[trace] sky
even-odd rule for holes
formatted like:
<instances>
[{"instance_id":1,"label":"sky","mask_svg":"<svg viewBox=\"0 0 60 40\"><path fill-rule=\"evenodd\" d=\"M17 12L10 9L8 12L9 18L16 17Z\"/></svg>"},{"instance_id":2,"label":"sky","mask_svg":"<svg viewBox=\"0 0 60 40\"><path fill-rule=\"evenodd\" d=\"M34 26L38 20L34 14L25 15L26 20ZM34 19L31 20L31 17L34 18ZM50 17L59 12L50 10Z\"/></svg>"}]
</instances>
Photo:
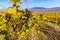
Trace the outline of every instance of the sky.
<instances>
[{"instance_id":1,"label":"sky","mask_svg":"<svg viewBox=\"0 0 60 40\"><path fill-rule=\"evenodd\" d=\"M27 8L40 7L50 8L55 7L60 7L60 0L26 0L28 1L21 0L21 2L24 2L22 3L20 8L25 9L23 8ZM9 0L0 0L0 9L5 7L9 7L13 5L9 3Z\"/></svg>"}]
</instances>

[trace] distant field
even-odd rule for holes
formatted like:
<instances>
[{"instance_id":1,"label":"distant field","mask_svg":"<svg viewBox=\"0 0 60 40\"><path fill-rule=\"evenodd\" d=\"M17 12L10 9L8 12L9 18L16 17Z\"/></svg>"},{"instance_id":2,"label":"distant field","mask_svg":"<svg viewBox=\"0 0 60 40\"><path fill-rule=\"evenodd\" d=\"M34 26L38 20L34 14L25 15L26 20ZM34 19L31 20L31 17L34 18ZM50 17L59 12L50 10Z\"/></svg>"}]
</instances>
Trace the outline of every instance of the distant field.
<instances>
[{"instance_id":1,"label":"distant field","mask_svg":"<svg viewBox=\"0 0 60 40\"><path fill-rule=\"evenodd\" d=\"M34 11L34 13L40 14L44 15L48 17L60 17L60 10L41 10L37 11Z\"/></svg>"},{"instance_id":2,"label":"distant field","mask_svg":"<svg viewBox=\"0 0 60 40\"><path fill-rule=\"evenodd\" d=\"M38 17L38 15L42 16L40 18L44 19L42 20L50 21L58 23L60 23L60 10L40 10L32 12L35 13Z\"/></svg>"}]
</instances>

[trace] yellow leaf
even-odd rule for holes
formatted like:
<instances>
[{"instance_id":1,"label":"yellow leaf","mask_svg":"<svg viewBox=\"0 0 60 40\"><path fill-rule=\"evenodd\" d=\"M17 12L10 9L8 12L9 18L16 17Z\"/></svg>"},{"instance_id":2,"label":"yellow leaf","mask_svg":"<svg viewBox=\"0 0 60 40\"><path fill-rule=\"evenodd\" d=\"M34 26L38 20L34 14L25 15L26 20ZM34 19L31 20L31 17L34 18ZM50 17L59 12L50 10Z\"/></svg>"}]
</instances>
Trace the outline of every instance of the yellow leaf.
<instances>
[{"instance_id":1,"label":"yellow leaf","mask_svg":"<svg viewBox=\"0 0 60 40\"><path fill-rule=\"evenodd\" d=\"M18 36L20 32L17 32Z\"/></svg>"},{"instance_id":2,"label":"yellow leaf","mask_svg":"<svg viewBox=\"0 0 60 40\"><path fill-rule=\"evenodd\" d=\"M21 36L22 34L22 37L25 33L26 32L22 32Z\"/></svg>"},{"instance_id":3,"label":"yellow leaf","mask_svg":"<svg viewBox=\"0 0 60 40\"><path fill-rule=\"evenodd\" d=\"M7 11L7 13L11 14L15 14L16 13L16 9L14 8L8 8Z\"/></svg>"}]
</instances>

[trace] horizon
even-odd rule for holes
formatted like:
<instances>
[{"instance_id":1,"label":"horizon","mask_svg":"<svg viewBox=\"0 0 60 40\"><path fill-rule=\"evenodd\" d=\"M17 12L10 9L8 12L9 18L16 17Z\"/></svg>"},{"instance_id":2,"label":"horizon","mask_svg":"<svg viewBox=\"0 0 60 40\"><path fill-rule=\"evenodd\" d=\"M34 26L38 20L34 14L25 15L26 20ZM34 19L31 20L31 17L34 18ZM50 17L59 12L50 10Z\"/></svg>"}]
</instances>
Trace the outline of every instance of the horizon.
<instances>
[{"instance_id":1,"label":"horizon","mask_svg":"<svg viewBox=\"0 0 60 40\"><path fill-rule=\"evenodd\" d=\"M50 8L56 7L60 7L60 0L26 0L28 1L21 0L21 2L24 2L22 3L20 8L22 9L27 8L39 7ZM13 5L9 3L9 0L0 0L0 9L4 8L5 7L7 8ZM1 7L1 5L2 5L2 6ZM3 7L3 6L4 6L4 7Z\"/></svg>"}]
</instances>

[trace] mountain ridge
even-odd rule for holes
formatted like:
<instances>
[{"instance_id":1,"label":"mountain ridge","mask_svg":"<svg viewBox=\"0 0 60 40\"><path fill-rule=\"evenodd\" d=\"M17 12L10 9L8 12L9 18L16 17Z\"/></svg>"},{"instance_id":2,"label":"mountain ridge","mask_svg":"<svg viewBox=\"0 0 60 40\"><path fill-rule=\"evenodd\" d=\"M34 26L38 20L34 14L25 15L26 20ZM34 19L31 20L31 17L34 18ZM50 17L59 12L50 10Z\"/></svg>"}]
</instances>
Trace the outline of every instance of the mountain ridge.
<instances>
[{"instance_id":1,"label":"mountain ridge","mask_svg":"<svg viewBox=\"0 0 60 40\"><path fill-rule=\"evenodd\" d=\"M32 7L34 8L30 8L30 10L60 10L60 7L54 7L50 8L40 7Z\"/></svg>"}]
</instances>

